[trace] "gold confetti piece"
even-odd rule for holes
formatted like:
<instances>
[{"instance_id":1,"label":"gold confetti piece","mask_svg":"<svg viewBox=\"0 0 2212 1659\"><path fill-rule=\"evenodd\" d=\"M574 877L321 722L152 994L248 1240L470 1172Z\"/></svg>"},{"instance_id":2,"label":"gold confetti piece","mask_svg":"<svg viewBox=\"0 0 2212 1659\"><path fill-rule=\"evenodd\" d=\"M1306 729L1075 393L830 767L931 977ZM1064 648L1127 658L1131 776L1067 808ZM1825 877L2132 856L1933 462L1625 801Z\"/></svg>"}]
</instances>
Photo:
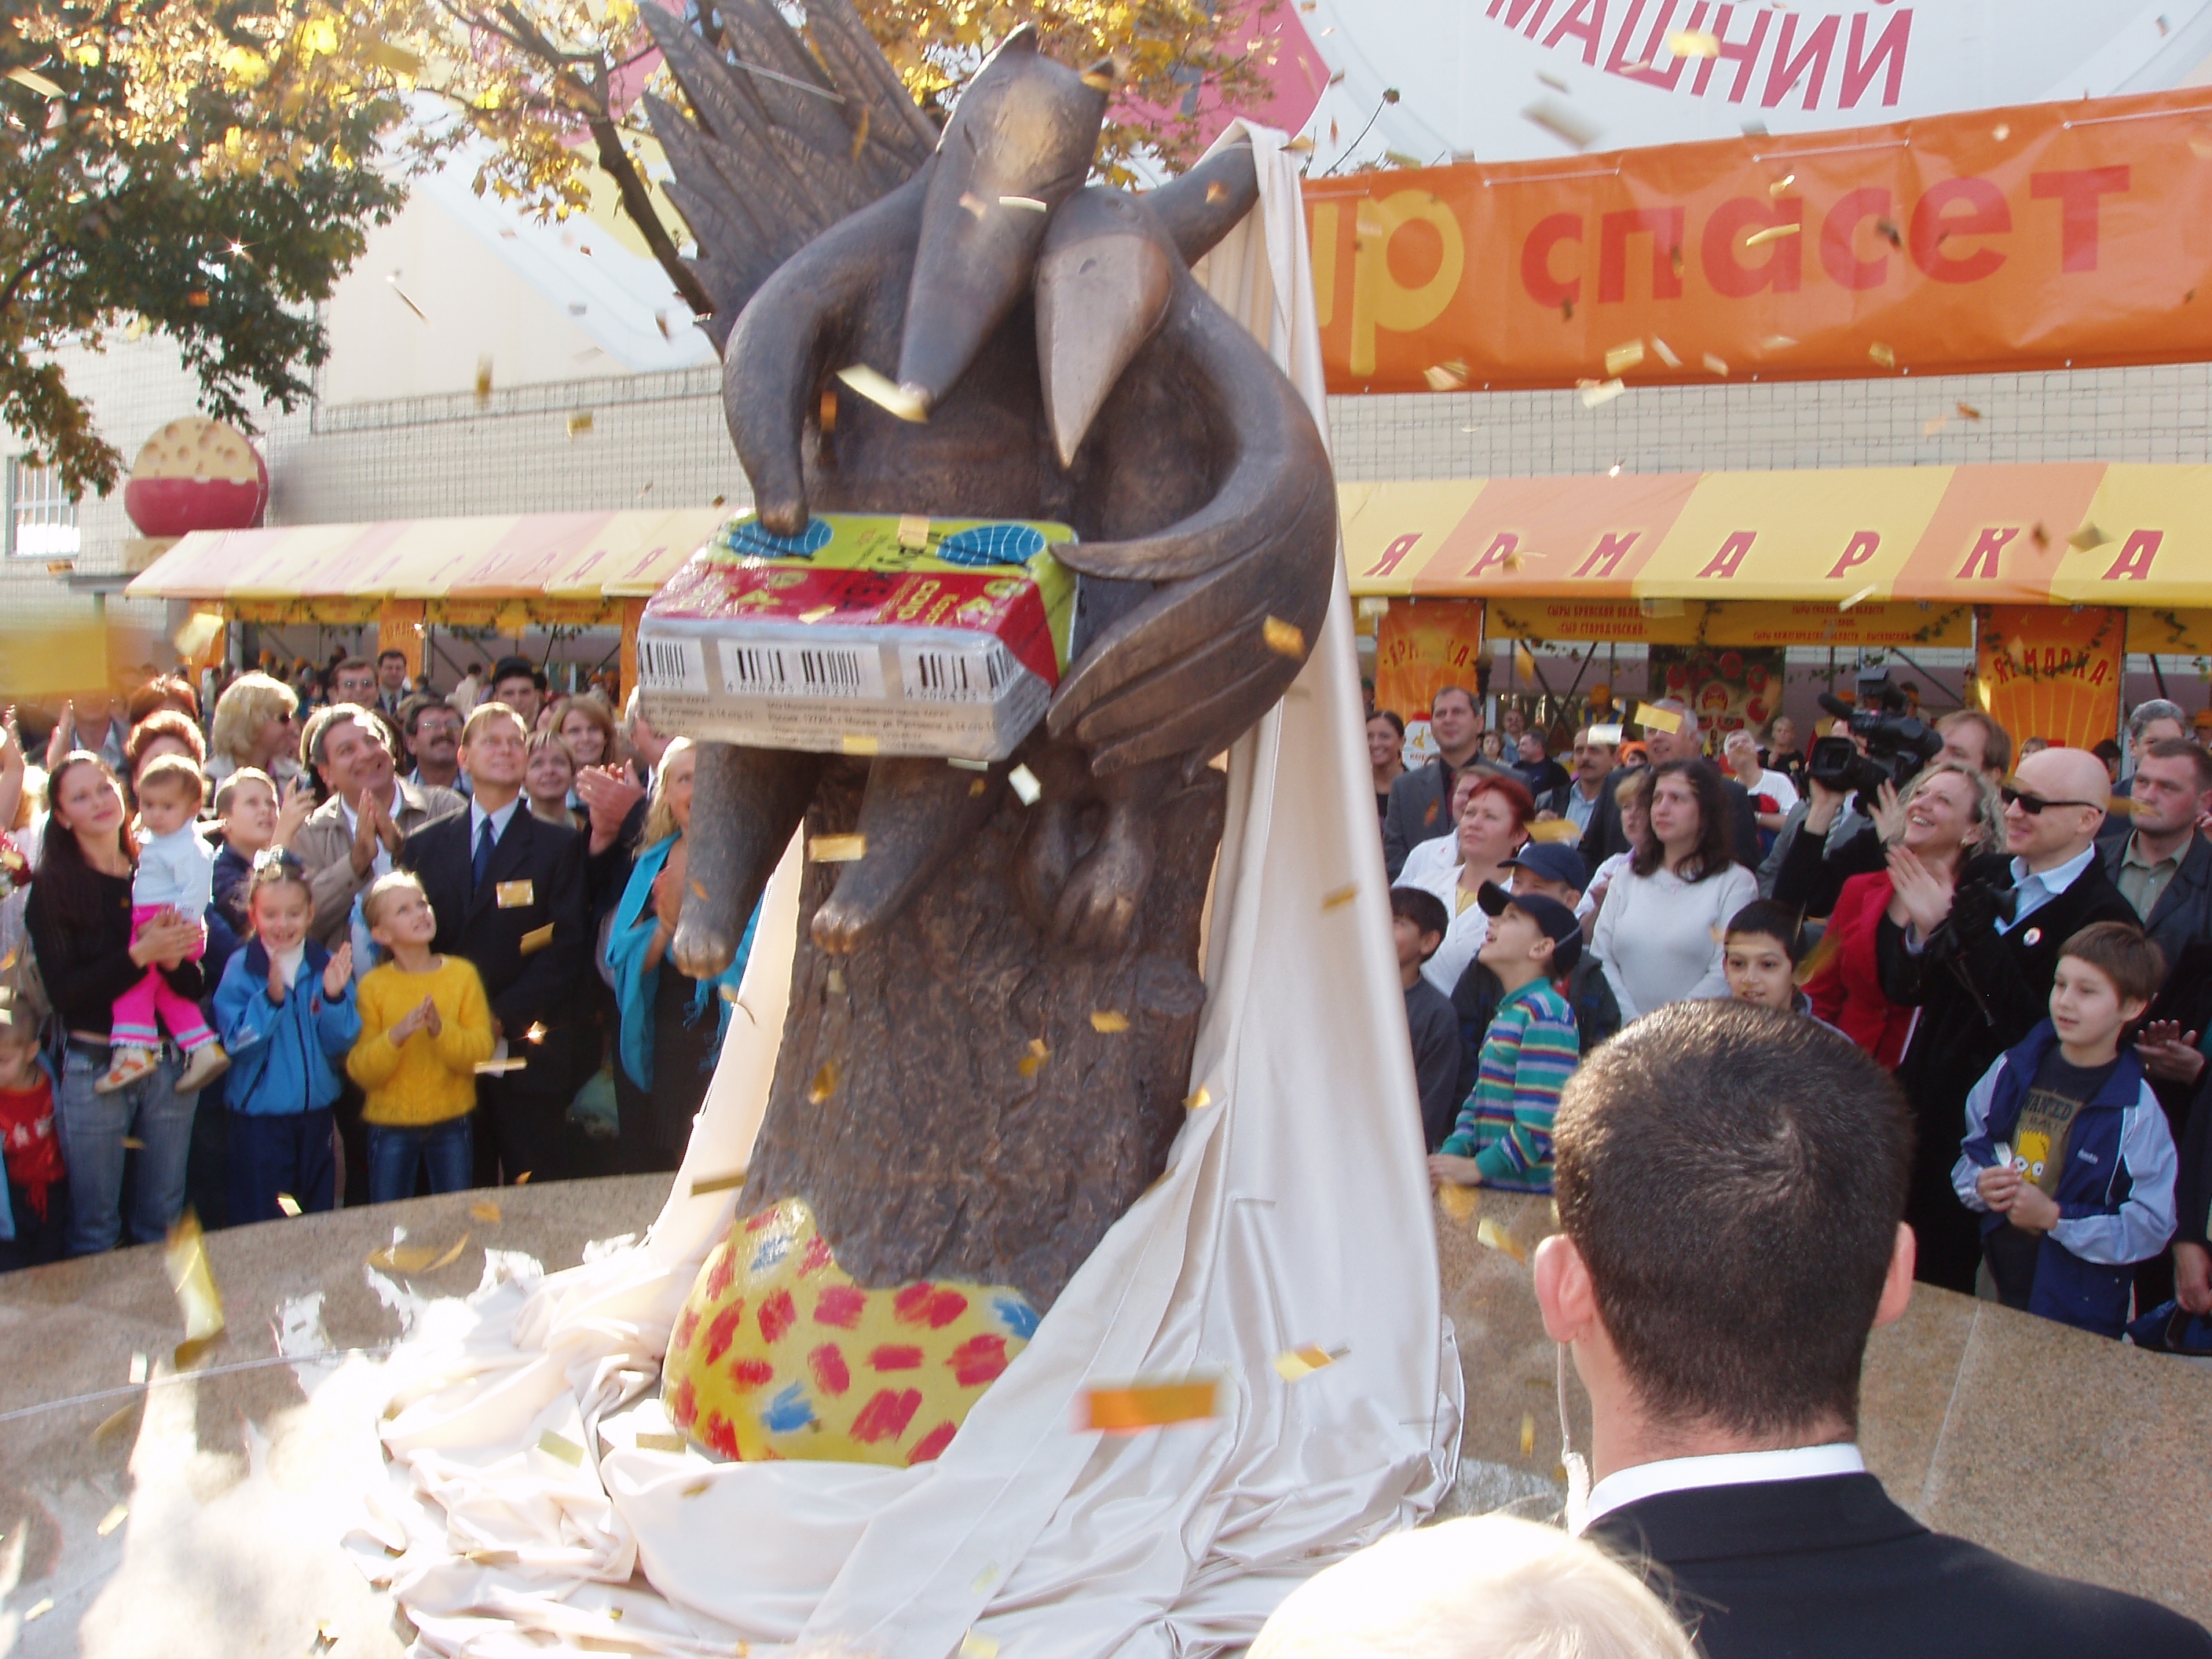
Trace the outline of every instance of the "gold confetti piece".
<instances>
[{"instance_id":1,"label":"gold confetti piece","mask_svg":"<svg viewBox=\"0 0 2212 1659\"><path fill-rule=\"evenodd\" d=\"M476 399L479 404L489 403L493 388L493 359L489 356L479 356L476 370L474 387Z\"/></svg>"},{"instance_id":2,"label":"gold confetti piece","mask_svg":"<svg viewBox=\"0 0 2212 1659\"><path fill-rule=\"evenodd\" d=\"M636 1449L683 1454L687 1449L687 1441L682 1434L643 1431L635 1436Z\"/></svg>"},{"instance_id":3,"label":"gold confetti piece","mask_svg":"<svg viewBox=\"0 0 2212 1659\"><path fill-rule=\"evenodd\" d=\"M369 1267L409 1273L422 1272L434 1259L434 1252L426 1247L406 1246L394 1243L371 1254L365 1261Z\"/></svg>"},{"instance_id":4,"label":"gold confetti piece","mask_svg":"<svg viewBox=\"0 0 2212 1659\"><path fill-rule=\"evenodd\" d=\"M1582 403L1584 409L1594 409L1619 397L1626 391L1625 382L1617 378L1600 382L1592 382L1583 386L1580 394Z\"/></svg>"},{"instance_id":5,"label":"gold confetti piece","mask_svg":"<svg viewBox=\"0 0 2212 1659\"><path fill-rule=\"evenodd\" d=\"M1049 211L1048 204L1037 198L1023 196L1001 194L998 199L1000 206L1042 214Z\"/></svg>"},{"instance_id":6,"label":"gold confetti piece","mask_svg":"<svg viewBox=\"0 0 2212 1659\"><path fill-rule=\"evenodd\" d=\"M29 90L50 100L58 100L65 97L64 89L48 78L27 68L18 67L7 70L5 78Z\"/></svg>"},{"instance_id":7,"label":"gold confetti piece","mask_svg":"<svg viewBox=\"0 0 2212 1659\"><path fill-rule=\"evenodd\" d=\"M518 1553L512 1550L491 1548L477 1548L463 1552L463 1558L479 1565L507 1565L518 1564L520 1558Z\"/></svg>"},{"instance_id":8,"label":"gold confetti piece","mask_svg":"<svg viewBox=\"0 0 2212 1659\"><path fill-rule=\"evenodd\" d=\"M1674 712L1650 704L1639 702L1636 705L1635 721L1649 730L1656 730L1671 733L1679 732L1682 728L1682 717Z\"/></svg>"},{"instance_id":9,"label":"gold confetti piece","mask_svg":"<svg viewBox=\"0 0 2212 1659\"><path fill-rule=\"evenodd\" d=\"M112 1413L94 1429L92 1437L95 1444L104 1441L125 1425L138 1409L138 1402L133 1401Z\"/></svg>"},{"instance_id":10,"label":"gold confetti piece","mask_svg":"<svg viewBox=\"0 0 2212 1659\"><path fill-rule=\"evenodd\" d=\"M1283 148L1285 152L1304 155L1312 153L1315 147L1313 138L1308 135L1301 135L1285 144Z\"/></svg>"},{"instance_id":11,"label":"gold confetti piece","mask_svg":"<svg viewBox=\"0 0 2212 1659\"><path fill-rule=\"evenodd\" d=\"M472 1218L480 1222L493 1224L498 1224L501 1218L501 1208L495 1202L487 1200L476 1202L471 1206L470 1212Z\"/></svg>"},{"instance_id":12,"label":"gold confetti piece","mask_svg":"<svg viewBox=\"0 0 2212 1659\"><path fill-rule=\"evenodd\" d=\"M1869 344L1868 350L1869 358L1884 368L1894 368L1896 360L1893 349L1885 343L1875 342Z\"/></svg>"},{"instance_id":13,"label":"gold confetti piece","mask_svg":"<svg viewBox=\"0 0 2212 1659\"><path fill-rule=\"evenodd\" d=\"M858 861L865 858L866 848L866 836L858 834L814 836L808 845L808 857L816 863L836 863Z\"/></svg>"},{"instance_id":14,"label":"gold confetti piece","mask_svg":"<svg viewBox=\"0 0 2212 1659\"><path fill-rule=\"evenodd\" d=\"M1724 378L1729 375L1730 368L1727 362L1711 352L1703 354L1703 364L1710 372Z\"/></svg>"},{"instance_id":15,"label":"gold confetti piece","mask_svg":"<svg viewBox=\"0 0 2212 1659\"><path fill-rule=\"evenodd\" d=\"M1480 1203L1478 1189L1452 1182L1444 1182L1437 1189L1438 1202L1449 1218L1462 1224L1474 1216Z\"/></svg>"},{"instance_id":16,"label":"gold confetti piece","mask_svg":"<svg viewBox=\"0 0 2212 1659\"><path fill-rule=\"evenodd\" d=\"M1042 786L1033 772L1024 763L1013 768L1007 775L1007 781L1024 805L1033 805L1042 796Z\"/></svg>"},{"instance_id":17,"label":"gold confetti piece","mask_svg":"<svg viewBox=\"0 0 2212 1659\"><path fill-rule=\"evenodd\" d=\"M1206 1109L1212 1103L1212 1098L1208 1089L1201 1085L1183 1100L1182 1103L1188 1111L1197 1111Z\"/></svg>"},{"instance_id":18,"label":"gold confetti piece","mask_svg":"<svg viewBox=\"0 0 2212 1659\"><path fill-rule=\"evenodd\" d=\"M1535 677L1535 665L1534 655L1524 645L1516 643L1514 648L1514 659L1516 673L1518 678L1533 680Z\"/></svg>"},{"instance_id":19,"label":"gold confetti piece","mask_svg":"<svg viewBox=\"0 0 2212 1659\"><path fill-rule=\"evenodd\" d=\"M1230 193L1226 185L1218 181L1210 183L1206 187L1206 198L1209 205L1217 205L1228 199Z\"/></svg>"},{"instance_id":20,"label":"gold confetti piece","mask_svg":"<svg viewBox=\"0 0 2212 1659\"><path fill-rule=\"evenodd\" d=\"M1580 842L1583 832L1571 819L1565 818L1529 823L1528 832L1532 840L1540 842Z\"/></svg>"},{"instance_id":21,"label":"gold confetti piece","mask_svg":"<svg viewBox=\"0 0 2212 1659\"><path fill-rule=\"evenodd\" d=\"M1668 368L1679 368L1681 365L1681 359L1662 338L1652 336L1651 343L1653 350Z\"/></svg>"},{"instance_id":22,"label":"gold confetti piece","mask_svg":"<svg viewBox=\"0 0 2212 1659\"><path fill-rule=\"evenodd\" d=\"M1747 237L1745 246L1749 247L1761 246L1802 233L1802 227L1795 222L1769 226L1753 233Z\"/></svg>"},{"instance_id":23,"label":"gold confetti piece","mask_svg":"<svg viewBox=\"0 0 2212 1659\"><path fill-rule=\"evenodd\" d=\"M134 1137L125 1136L122 1139L121 1145L126 1150L145 1150L145 1144L143 1140Z\"/></svg>"},{"instance_id":24,"label":"gold confetti piece","mask_svg":"<svg viewBox=\"0 0 2212 1659\"><path fill-rule=\"evenodd\" d=\"M927 399L918 392L902 388L876 370L864 364L856 364L837 371L837 378L857 392L902 420L913 423L925 423L929 416Z\"/></svg>"},{"instance_id":25,"label":"gold confetti piece","mask_svg":"<svg viewBox=\"0 0 2212 1659\"><path fill-rule=\"evenodd\" d=\"M1348 1346L1326 1351L1316 1344L1285 1351L1275 1356L1272 1363L1278 1374L1286 1382L1294 1382L1348 1356Z\"/></svg>"},{"instance_id":26,"label":"gold confetti piece","mask_svg":"<svg viewBox=\"0 0 2212 1659\"><path fill-rule=\"evenodd\" d=\"M1618 377L1626 369L1641 364L1646 354L1644 342L1638 338L1609 349L1604 356L1605 373L1609 377Z\"/></svg>"},{"instance_id":27,"label":"gold confetti piece","mask_svg":"<svg viewBox=\"0 0 2212 1659\"><path fill-rule=\"evenodd\" d=\"M584 1455L584 1448L550 1429L542 1432L537 1444L537 1449L574 1467L580 1467Z\"/></svg>"},{"instance_id":28,"label":"gold confetti piece","mask_svg":"<svg viewBox=\"0 0 2212 1659\"><path fill-rule=\"evenodd\" d=\"M104 1516L95 1528L96 1535L104 1539L112 1534L128 1516L129 1511L127 1505L117 1504Z\"/></svg>"},{"instance_id":29,"label":"gold confetti piece","mask_svg":"<svg viewBox=\"0 0 2212 1659\"><path fill-rule=\"evenodd\" d=\"M1424 370L1424 379L1431 390L1441 392L1462 390L1469 383L1466 365L1459 362L1436 364Z\"/></svg>"},{"instance_id":30,"label":"gold confetti piece","mask_svg":"<svg viewBox=\"0 0 2212 1659\"><path fill-rule=\"evenodd\" d=\"M1872 597L1878 590L1877 585L1869 585L1853 592L1838 603L1838 612L1849 611L1863 601Z\"/></svg>"},{"instance_id":31,"label":"gold confetti piece","mask_svg":"<svg viewBox=\"0 0 2212 1659\"><path fill-rule=\"evenodd\" d=\"M1923 436L1935 436L1945 430L1948 423L1948 416L1939 415L1923 422Z\"/></svg>"},{"instance_id":32,"label":"gold confetti piece","mask_svg":"<svg viewBox=\"0 0 2212 1659\"><path fill-rule=\"evenodd\" d=\"M1356 896L1358 890L1357 884L1352 884L1333 890L1323 896L1321 906L1324 912L1334 910L1351 902Z\"/></svg>"},{"instance_id":33,"label":"gold confetti piece","mask_svg":"<svg viewBox=\"0 0 2212 1659\"><path fill-rule=\"evenodd\" d=\"M1782 350L1793 348L1799 343L1793 337L1779 334L1775 334L1765 337L1761 342L1762 349L1769 350Z\"/></svg>"},{"instance_id":34,"label":"gold confetti piece","mask_svg":"<svg viewBox=\"0 0 2212 1659\"><path fill-rule=\"evenodd\" d=\"M963 192L958 199L958 205L980 221L988 211L988 205L983 199L971 192Z\"/></svg>"},{"instance_id":35,"label":"gold confetti piece","mask_svg":"<svg viewBox=\"0 0 2212 1659\"><path fill-rule=\"evenodd\" d=\"M526 1069L528 1062L525 1058L511 1057L503 1060L489 1060L477 1064L473 1069L477 1075L500 1077Z\"/></svg>"},{"instance_id":36,"label":"gold confetti piece","mask_svg":"<svg viewBox=\"0 0 2212 1659\"><path fill-rule=\"evenodd\" d=\"M726 500L726 496L723 495L718 495L710 499L710 507L718 508L723 506Z\"/></svg>"},{"instance_id":37,"label":"gold confetti piece","mask_svg":"<svg viewBox=\"0 0 2212 1659\"><path fill-rule=\"evenodd\" d=\"M2067 538L2068 544L2079 553L2088 551L2111 539L2092 521L2086 521Z\"/></svg>"},{"instance_id":38,"label":"gold confetti piece","mask_svg":"<svg viewBox=\"0 0 2212 1659\"><path fill-rule=\"evenodd\" d=\"M988 772L991 762L954 757L947 757L948 765L956 769L980 772Z\"/></svg>"},{"instance_id":39,"label":"gold confetti piece","mask_svg":"<svg viewBox=\"0 0 2212 1659\"><path fill-rule=\"evenodd\" d=\"M426 1271L432 1272L439 1271L453 1264L459 1256L470 1240L471 1234L465 1232L449 1249L429 1264Z\"/></svg>"},{"instance_id":40,"label":"gold confetti piece","mask_svg":"<svg viewBox=\"0 0 2212 1659\"><path fill-rule=\"evenodd\" d=\"M835 614L837 607L833 604L825 604L809 610L799 614L798 620L803 623L811 624L818 623Z\"/></svg>"},{"instance_id":41,"label":"gold confetti piece","mask_svg":"<svg viewBox=\"0 0 2212 1659\"><path fill-rule=\"evenodd\" d=\"M1091 1024L1095 1030L1105 1034L1117 1034L1127 1031L1130 1028L1130 1021L1125 1013L1109 1010L1094 1010L1091 1015Z\"/></svg>"},{"instance_id":42,"label":"gold confetti piece","mask_svg":"<svg viewBox=\"0 0 2212 1659\"><path fill-rule=\"evenodd\" d=\"M811 1103L818 1105L824 1103L836 1093L841 1079L841 1068L837 1059L832 1058L824 1061L815 1074L810 1088L809 1097Z\"/></svg>"},{"instance_id":43,"label":"gold confetti piece","mask_svg":"<svg viewBox=\"0 0 2212 1659\"><path fill-rule=\"evenodd\" d=\"M916 550L926 550L930 538L930 520L927 514L906 514L900 517L896 528L896 541L901 547Z\"/></svg>"},{"instance_id":44,"label":"gold confetti piece","mask_svg":"<svg viewBox=\"0 0 2212 1659\"><path fill-rule=\"evenodd\" d=\"M962 1659L995 1659L1000 1651L1000 1645L998 1641L971 1629L964 1636L959 1650Z\"/></svg>"},{"instance_id":45,"label":"gold confetti piece","mask_svg":"<svg viewBox=\"0 0 2212 1659\"><path fill-rule=\"evenodd\" d=\"M1984 418L1982 411L1977 408L1963 402L1954 404L1955 411L1964 419L1978 422Z\"/></svg>"},{"instance_id":46,"label":"gold confetti piece","mask_svg":"<svg viewBox=\"0 0 2212 1659\"><path fill-rule=\"evenodd\" d=\"M846 734L840 737L840 751L849 756L870 757L878 753L880 746L878 739L873 736Z\"/></svg>"},{"instance_id":47,"label":"gold confetti piece","mask_svg":"<svg viewBox=\"0 0 2212 1659\"><path fill-rule=\"evenodd\" d=\"M1030 1040L1026 1053L1018 1063L1018 1071L1024 1079L1033 1078L1040 1068L1050 1057L1050 1047L1042 1037Z\"/></svg>"},{"instance_id":48,"label":"gold confetti piece","mask_svg":"<svg viewBox=\"0 0 2212 1659\"><path fill-rule=\"evenodd\" d=\"M571 411L566 418L566 428L568 437L573 439L592 431L593 427L593 413L588 410Z\"/></svg>"},{"instance_id":49,"label":"gold confetti piece","mask_svg":"<svg viewBox=\"0 0 2212 1659\"><path fill-rule=\"evenodd\" d=\"M195 1213L188 1208L169 1231L165 1247L165 1263L184 1318L185 1346L209 1344L223 1331L225 1322L222 1304L208 1261L202 1231Z\"/></svg>"},{"instance_id":50,"label":"gold confetti piece","mask_svg":"<svg viewBox=\"0 0 2212 1659\"><path fill-rule=\"evenodd\" d=\"M1533 1414L1524 1413L1522 1420L1520 1434L1520 1449L1522 1456L1525 1458L1533 1455L1535 1435L1535 1420Z\"/></svg>"},{"instance_id":51,"label":"gold confetti piece","mask_svg":"<svg viewBox=\"0 0 2212 1659\"><path fill-rule=\"evenodd\" d=\"M55 1604L51 1596L42 1598L26 1611L23 1615L23 1623L34 1621L51 1611Z\"/></svg>"},{"instance_id":52,"label":"gold confetti piece","mask_svg":"<svg viewBox=\"0 0 2212 1659\"><path fill-rule=\"evenodd\" d=\"M288 1218L296 1218L302 1213L302 1207L295 1198L287 1193L278 1192L275 1197L275 1201L281 1212Z\"/></svg>"},{"instance_id":53,"label":"gold confetti piece","mask_svg":"<svg viewBox=\"0 0 2212 1659\"><path fill-rule=\"evenodd\" d=\"M2003 142L2008 139L2010 133L2010 129L2008 124L2000 124L1993 129L1992 136L1998 142Z\"/></svg>"},{"instance_id":54,"label":"gold confetti piece","mask_svg":"<svg viewBox=\"0 0 2212 1659\"><path fill-rule=\"evenodd\" d=\"M1485 1247L1506 1254L1520 1263L1527 1260L1524 1249L1504 1226L1491 1217L1481 1218L1477 1228L1477 1241Z\"/></svg>"},{"instance_id":55,"label":"gold confetti piece","mask_svg":"<svg viewBox=\"0 0 2212 1659\"><path fill-rule=\"evenodd\" d=\"M832 965L827 972L826 981L828 990L832 994L843 994L847 988L841 968Z\"/></svg>"},{"instance_id":56,"label":"gold confetti piece","mask_svg":"<svg viewBox=\"0 0 2212 1659\"><path fill-rule=\"evenodd\" d=\"M741 1188L747 1178L747 1170L743 1168L713 1176L695 1179L690 1185L690 1196L696 1197Z\"/></svg>"},{"instance_id":57,"label":"gold confetti piece","mask_svg":"<svg viewBox=\"0 0 2212 1659\"><path fill-rule=\"evenodd\" d=\"M1277 653L1295 659L1303 659L1307 647L1304 630L1296 625L1271 616L1264 617L1262 627L1263 638L1268 648Z\"/></svg>"},{"instance_id":58,"label":"gold confetti piece","mask_svg":"<svg viewBox=\"0 0 2212 1659\"><path fill-rule=\"evenodd\" d=\"M147 1355L142 1352L133 1352L128 1370L128 1380L133 1385L143 1384L147 1380L149 1371L149 1363Z\"/></svg>"},{"instance_id":59,"label":"gold confetti piece","mask_svg":"<svg viewBox=\"0 0 2212 1659\"><path fill-rule=\"evenodd\" d=\"M1207 1419L1217 1414L1218 1382L1206 1380L1176 1382L1094 1388L1085 1390L1079 1424L1081 1428L1108 1432L1132 1432L1178 1423Z\"/></svg>"},{"instance_id":60,"label":"gold confetti piece","mask_svg":"<svg viewBox=\"0 0 2212 1659\"><path fill-rule=\"evenodd\" d=\"M1793 173L1784 176L1782 179L1771 183L1767 188L1771 198L1779 198L1796 183L1796 176Z\"/></svg>"},{"instance_id":61,"label":"gold confetti piece","mask_svg":"<svg viewBox=\"0 0 2212 1659\"><path fill-rule=\"evenodd\" d=\"M1674 57L1683 58L1717 58L1719 50L1719 42L1714 33L1700 30L1681 30L1669 33L1666 40L1667 51Z\"/></svg>"}]
</instances>

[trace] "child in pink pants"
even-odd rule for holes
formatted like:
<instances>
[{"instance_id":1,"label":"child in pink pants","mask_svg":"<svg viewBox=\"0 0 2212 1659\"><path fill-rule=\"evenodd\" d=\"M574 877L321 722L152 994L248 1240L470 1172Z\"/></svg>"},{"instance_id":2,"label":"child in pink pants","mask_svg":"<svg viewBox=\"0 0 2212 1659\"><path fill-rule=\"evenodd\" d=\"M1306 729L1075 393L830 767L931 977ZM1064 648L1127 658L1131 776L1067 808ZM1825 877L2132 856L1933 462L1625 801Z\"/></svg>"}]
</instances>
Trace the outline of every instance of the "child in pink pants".
<instances>
[{"instance_id":1,"label":"child in pink pants","mask_svg":"<svg viewBox=\"0 0 2212 1659\"><path fill-rule=\"evenodd\" d=\"M140 821L144 837L133 880L132 915L134 942L149 922L171 910L197 921L211 902L213 850L199 835L195 820L205 790L198 768L179 756L163 756L149 763L137 785ZM101 1094L125 1088L155 1070L162 1030L174 1040L188 1061L173 1086L179 1095L195 1093L228 1066L228 1058L195 1002L173 989L158 969L152 967L112 1005L111 1069L94 1085Z\"/></svg>"}]
</instances>

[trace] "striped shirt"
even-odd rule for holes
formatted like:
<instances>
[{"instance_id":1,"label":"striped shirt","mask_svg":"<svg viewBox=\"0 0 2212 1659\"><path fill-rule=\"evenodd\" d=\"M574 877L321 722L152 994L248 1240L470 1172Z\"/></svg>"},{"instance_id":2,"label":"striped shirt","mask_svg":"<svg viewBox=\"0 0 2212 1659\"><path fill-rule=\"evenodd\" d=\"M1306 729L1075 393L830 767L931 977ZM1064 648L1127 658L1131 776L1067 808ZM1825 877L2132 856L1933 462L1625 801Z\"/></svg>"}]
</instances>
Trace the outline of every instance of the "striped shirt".
<instances>
[{"instance_id":1,"label":"striped shirt","mask_svg":"<svg viewBox=\"0 0 2212 1659\"><path fill-rule=\"evenodd\" d=\"M1549 1193L1553 1186L1553 1127L1564 1085L1579 1063L1580 1048L1576 1020L1569 1004L1548 980L1540 977L1503 997L1481 1047L1476 1085L1461 1109L1454 1132L1440 1149L1443 1153L1474 1158L1485 1184L1509 1190Z\"/></svg>"}]
</instances>

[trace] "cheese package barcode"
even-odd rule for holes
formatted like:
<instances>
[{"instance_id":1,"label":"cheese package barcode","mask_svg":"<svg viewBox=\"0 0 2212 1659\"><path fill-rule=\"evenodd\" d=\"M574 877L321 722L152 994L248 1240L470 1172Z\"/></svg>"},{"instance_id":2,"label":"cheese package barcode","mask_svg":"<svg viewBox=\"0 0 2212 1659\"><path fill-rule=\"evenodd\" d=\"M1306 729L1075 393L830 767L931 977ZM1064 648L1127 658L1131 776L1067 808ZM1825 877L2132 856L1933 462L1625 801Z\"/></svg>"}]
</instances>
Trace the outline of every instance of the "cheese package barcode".
<instances>
[{"instance_id":1,"label":"cheese package barcode","mask_svg":"<svg viewBox=\"0 0 2212 1659\"><path fill-rule=\"evenodd\" d=\"M658 730L761 746L848 753L863 739L875 753L1004 759L1042 717L1067 662L1076 578L1051 556L1051 545L1075 539L1067 527L1053 523L822 514L797 537L774 536L749 516L731 521L648 603L638 632L638 681L643 713Z\"/></svg>"}]
</instances>

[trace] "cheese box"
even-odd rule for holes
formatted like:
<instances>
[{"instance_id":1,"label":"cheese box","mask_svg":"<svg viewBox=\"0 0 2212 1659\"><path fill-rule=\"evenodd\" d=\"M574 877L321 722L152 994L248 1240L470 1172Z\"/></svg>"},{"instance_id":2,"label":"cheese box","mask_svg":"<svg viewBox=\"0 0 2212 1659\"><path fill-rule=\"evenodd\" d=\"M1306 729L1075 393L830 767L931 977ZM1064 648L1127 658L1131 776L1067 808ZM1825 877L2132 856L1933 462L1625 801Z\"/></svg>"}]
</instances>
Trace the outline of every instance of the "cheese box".
<instances>
[{"instance_id":1,"label":"cheese box","mask_svg":"<svg viewBox=\"0 0 2212 1659\"><path fill-rule=\"evenodd\" d=\"M641 709L656 730L760 747L989 760L1007 757L1042 717L1067 664L1077 580L1048 549L1076 539L1067 526L1045 522L823 513L795 538L774 536L749 514L732 521L692 556L647 604L637 633Z\"/></svg>"}]
</instances>

